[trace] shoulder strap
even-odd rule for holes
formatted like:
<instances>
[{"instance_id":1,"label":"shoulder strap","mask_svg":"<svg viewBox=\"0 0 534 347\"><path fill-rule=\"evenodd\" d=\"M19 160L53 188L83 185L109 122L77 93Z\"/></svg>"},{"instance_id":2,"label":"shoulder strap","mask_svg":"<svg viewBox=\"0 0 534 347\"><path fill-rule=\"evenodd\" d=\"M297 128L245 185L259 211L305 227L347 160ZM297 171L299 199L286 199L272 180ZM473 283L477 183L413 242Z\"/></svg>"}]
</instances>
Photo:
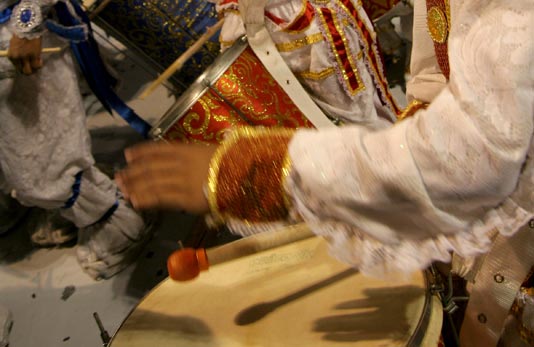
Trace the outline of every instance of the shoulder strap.
<instances>
[{"instance_id":1,"label":"shoulder strap","mask_svg":"<svg viewBox=\"0 0 534 347\"><path fill-rule=\"evenodd\" d=\"M240 11L243 19L249 44L254 52L274 79L287 94L300 110L316 128L333 127L335 126L311 98L308 93L302 86L282 58L264 24L264 8L268 0L239 0Z\"/></svg>"}]
</instances>

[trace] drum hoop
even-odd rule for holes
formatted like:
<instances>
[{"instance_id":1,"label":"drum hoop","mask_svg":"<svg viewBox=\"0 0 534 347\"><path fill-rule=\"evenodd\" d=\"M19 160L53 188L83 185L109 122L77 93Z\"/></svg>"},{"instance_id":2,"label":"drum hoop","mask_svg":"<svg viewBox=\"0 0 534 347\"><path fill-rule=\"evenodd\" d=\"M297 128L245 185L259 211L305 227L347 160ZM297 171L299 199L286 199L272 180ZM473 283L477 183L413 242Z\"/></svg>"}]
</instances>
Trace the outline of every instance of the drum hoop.
<instances>
[{"instance_id":1,"label":"drum hoop","mask_svg":"<svg viewBox=\"0 0 534 347\"><path fill-rule=\"evenodd\" d=\"M229 48L216 58L214 61L176 101L154 126L148 135L153 138L158 139L164 134L180 119L185 116L188 110L210 89L242 53L248 46L247 37L243 35Z\"/></svg>"},{"instance_id":2,"label":"drum hoop","mask_svg":"<svg viewBox=\"0 0 534 347\"><path fill-rule=\"evenodd\" d=\"M425 287L428 291L425 296L425 299L422 312L419 321L415 330L408 342L407 347L420 347L423 342L426 333L429 327L432 314L433 306L431 287L432 283L431 278L432 275L429 270L424 270L424 277Z\"/></svg>"}]
</instances>

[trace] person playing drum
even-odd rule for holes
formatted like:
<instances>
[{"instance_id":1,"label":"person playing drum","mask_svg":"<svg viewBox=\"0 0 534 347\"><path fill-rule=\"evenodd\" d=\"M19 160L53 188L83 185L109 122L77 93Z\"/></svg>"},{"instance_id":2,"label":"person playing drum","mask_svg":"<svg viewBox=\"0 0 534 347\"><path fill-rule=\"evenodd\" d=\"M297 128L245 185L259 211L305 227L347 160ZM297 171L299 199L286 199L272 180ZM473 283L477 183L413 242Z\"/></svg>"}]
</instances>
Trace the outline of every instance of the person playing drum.
<instances>
[{"instance_id":1,"label":"person playing drum","mask_svg":"<svg viewBox=\"0 0 534 347\"><path fill-rule=\"evenodd\" d=\"M534 8L531 1L416 0L411 81L408 85L408 94L413 101L406 112L414 115L388 128L372 132L359 124L325 130L288 130L242 129L234 131L220 147L155 143L146 144L126 150L129 167L117 175L121 189L136 208L175 208L197 213L211 213L219 219L240 218L251 223L289 219L303 219L312 231L329 242L332 254L368 275L379 276L391 272L413 272L427 267L434 261L451 262L451 252L471 261L457 262L456 271L470 279L471 295L461 332L461 346L532 346L534 297L526 279L534 263L534 234L531 230L534 213L533 187L534 175L533 148L534 108Z\"/></svg>"}]
</instances>

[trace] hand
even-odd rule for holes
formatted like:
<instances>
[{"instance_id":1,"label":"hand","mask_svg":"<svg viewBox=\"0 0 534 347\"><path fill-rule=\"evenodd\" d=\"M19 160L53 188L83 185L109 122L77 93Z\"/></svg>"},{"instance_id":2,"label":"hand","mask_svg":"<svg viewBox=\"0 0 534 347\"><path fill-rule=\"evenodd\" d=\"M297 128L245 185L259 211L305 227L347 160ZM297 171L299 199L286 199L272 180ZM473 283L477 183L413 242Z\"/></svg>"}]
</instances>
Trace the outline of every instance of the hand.
<instances>
[{"instance_id":1,"label":"hand","mask_svg":"<svg viewBox=\"0 0 534 347\"><path fill-rule=\"evenodd\" d=\"M8 57L18 71L20 71L27 75L31 74L42 67L41 51L42 47L41 38L31 39L26 39L13 35L10 41L10 44L8 50Z\"/></svg>"},{"instance_id":2,"label":"hand","mask_svg":"<svg viewBox=\"0 0 534 347\"><path fill-rule=\"evenodd\" d=\"M116 174L115 179L125 198L130 200L133 206L138 209L160 208L184 210L191 213L200 214L209 212L209 205L204 193L204 185L207 181L209 166L212 157L216 150L217 146L195 145L189 145L177 143L145 143L126 150L125 155L128 165L124 170Z\"/></svg>"}]
</instances>

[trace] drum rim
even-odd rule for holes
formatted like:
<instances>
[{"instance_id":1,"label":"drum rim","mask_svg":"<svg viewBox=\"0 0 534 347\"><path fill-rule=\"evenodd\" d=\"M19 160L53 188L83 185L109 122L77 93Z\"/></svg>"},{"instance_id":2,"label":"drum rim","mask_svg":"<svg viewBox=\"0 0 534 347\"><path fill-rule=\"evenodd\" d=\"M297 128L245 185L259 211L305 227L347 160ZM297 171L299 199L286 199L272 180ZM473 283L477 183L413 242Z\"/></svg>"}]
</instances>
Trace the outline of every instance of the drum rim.
<instances>
[{"instance_id":1,"label":"drum rim","mask_svg":"<svg viewBox=\"0 0 534 347\"><path fill-rule=\"evenodd\" d=\"M200 98L207 92L212 85L216 83L219 79L248 46L246 35L243 35L229 48L216 58L213 62L174 103L169 109L154 126L149 133L149 136L154 139L162 139L162 137L176 122L182 118L197 101Z\"/></svg>"},{"instance_id":2,"label":"drum rim","mask_svg":"<svg viewBox=\"0 0 534 347\"><path fill-rule=\"evenodd\" d=\"M425 298L422 311L420 316L419 321L409 341L408 342L407 347L420 347L425 337L425 335L429 327L431 319L433 308L432 294L430 290L432 282L431 277L432 275L429 270L424 270L423 273L424 277L425 287L427 291L425 294Z\"/></svg>"}]
</instances>

